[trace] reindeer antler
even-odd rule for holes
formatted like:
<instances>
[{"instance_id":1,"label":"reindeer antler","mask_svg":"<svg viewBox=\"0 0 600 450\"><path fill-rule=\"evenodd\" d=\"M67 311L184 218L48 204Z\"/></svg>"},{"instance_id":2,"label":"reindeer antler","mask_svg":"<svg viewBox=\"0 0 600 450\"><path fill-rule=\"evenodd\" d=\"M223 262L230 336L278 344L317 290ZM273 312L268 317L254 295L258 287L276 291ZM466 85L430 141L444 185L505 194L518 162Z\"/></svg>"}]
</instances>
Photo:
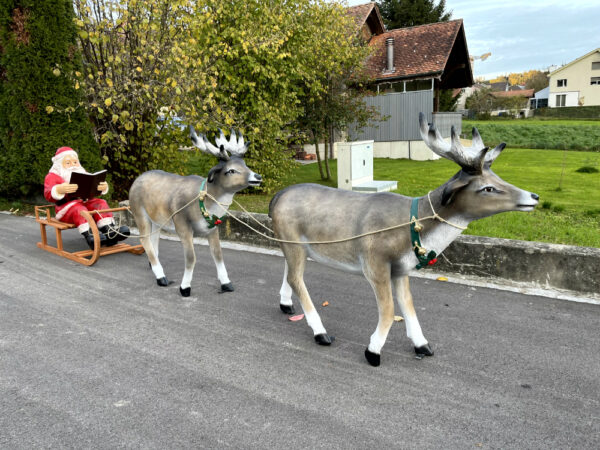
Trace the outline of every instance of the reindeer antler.
<instances>
[{"instance_id":1,"label":"reindeer antler","mask_svg":"<svg viewBox=\"0 0 600 450\"><path fill-rule=\"evenodd\" d=\"M235 130L231 128L229 141L227 141L223 132L220 128L219 128L220 136L214 140L218 146L224 145L223 146L227 152L228 151L231 154L239 157L243 157L247 150L250 142L245 143L242 133L238 131L239 135L238 137Z\"/></svg>"},{"instance_id":2,"label":"reindeer antler","mask_svg":"<svg viewBox=\"0 0 600 450\"><path fill-rule=\"evenodd\" d=\"M225 146L220 144L218 139L215 140L217 147L211 144L210 142L204 134L197 135L193 127L190 124L190 137L194 146L198 148L202 151L206 153L214 156L218 158L219 160L226 161L230 159L228 155L225 150Z\"/></svg>"},{"instance_id":3,"label":"reindeer antler","mask_svg":"<svg viewBox=\"0 0 600 450\"><path fill-rule=\"evenodd\" d=\"M463 147L453 125L451 128L451 143L445 142L434 124L428 124L423 113L419 113L419 127L421 136L426 145L435 153L442 157L454 161L464 169L470 171L480 172L484 167L489 168L493 162L504 148L506 144L503 142L490 151L484 144L478 130L474 127L472 131L472 147Z\"/></svg>"}]
</instances>

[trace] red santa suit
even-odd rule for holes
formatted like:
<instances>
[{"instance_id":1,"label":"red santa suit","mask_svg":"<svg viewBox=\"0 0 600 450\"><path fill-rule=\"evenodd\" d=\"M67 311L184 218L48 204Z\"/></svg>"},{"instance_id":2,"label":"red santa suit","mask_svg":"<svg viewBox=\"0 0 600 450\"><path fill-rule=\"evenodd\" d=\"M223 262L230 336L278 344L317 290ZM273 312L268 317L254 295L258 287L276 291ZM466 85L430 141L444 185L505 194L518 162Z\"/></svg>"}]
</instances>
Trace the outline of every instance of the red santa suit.
<instances>
[{"instance_id":1,"label":"red santa suit","mask_svg":"<svg viewBox=\"0 0 600 450\"><path fill-rule=\"evenodd\" d=\"M72 149L68 147L61 147L56 151L55 155L52 159L53 165L46 177L44 183L44 195L47 200L55 204L56 215L56 219L68 223L76 224L80 233L85 232L89 230L89 223L79 214L83 210L93 210L108 209L109 206L105 200L97 198L89 199L85 201L80 199L68 200L65 198L65 194L59 194L55 188L60 184L69 182L72 171L85 172L85 170L81 167L71 170L63 168L62 163L65 156L69 155L77 157L77 153ZM104 213L100 214L94 214L93 217L99 228L115 223L111 213ZM102 196L108 192L108 188L102 192Z\"/></svg>"}]
</instances>

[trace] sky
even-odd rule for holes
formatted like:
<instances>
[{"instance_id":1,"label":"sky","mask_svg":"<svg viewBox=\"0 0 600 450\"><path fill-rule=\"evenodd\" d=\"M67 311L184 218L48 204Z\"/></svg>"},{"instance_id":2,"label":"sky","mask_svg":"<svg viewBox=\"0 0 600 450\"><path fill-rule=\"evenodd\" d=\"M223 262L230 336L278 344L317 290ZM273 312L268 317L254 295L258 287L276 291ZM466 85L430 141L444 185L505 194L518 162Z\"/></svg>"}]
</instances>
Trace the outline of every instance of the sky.
<instances>
[{"instance_id":1,"label":"sky","mask_svg":"<svg viewBox=\"0 0 600 450\"><path fill-rule=\"evenodd\" d=\"M452 11L452 19L463 19L469 52L473 56L479 56L491 51L491 55L484 61L476 59L473 64L474 76L489 79L499 76L531 70L546 70L551 66L560 66L576 59L600 47L600 0L446 0L446 11ZM351 6L368 3L368 0L350 0L346 2Z\"/></svg>"}]
</instances>

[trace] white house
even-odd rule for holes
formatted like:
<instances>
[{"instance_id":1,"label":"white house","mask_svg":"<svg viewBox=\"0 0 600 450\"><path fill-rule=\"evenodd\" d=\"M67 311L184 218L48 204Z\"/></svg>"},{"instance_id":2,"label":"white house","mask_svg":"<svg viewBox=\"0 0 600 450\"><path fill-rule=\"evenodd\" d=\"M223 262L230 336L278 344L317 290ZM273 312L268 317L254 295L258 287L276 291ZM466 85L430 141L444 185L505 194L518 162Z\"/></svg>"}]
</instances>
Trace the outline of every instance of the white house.
<instances>
[{"instance_id":1,"label":"white house","mask_svg":"<svg viewBox=\"0 0 600 450\"><path fill-rule=\"evenodd\" d=\"M552 108L557 107L584 106L589 106L600 105L600 48L598 48L550 73L548 106Z\"/></svg>"}]
</instances>

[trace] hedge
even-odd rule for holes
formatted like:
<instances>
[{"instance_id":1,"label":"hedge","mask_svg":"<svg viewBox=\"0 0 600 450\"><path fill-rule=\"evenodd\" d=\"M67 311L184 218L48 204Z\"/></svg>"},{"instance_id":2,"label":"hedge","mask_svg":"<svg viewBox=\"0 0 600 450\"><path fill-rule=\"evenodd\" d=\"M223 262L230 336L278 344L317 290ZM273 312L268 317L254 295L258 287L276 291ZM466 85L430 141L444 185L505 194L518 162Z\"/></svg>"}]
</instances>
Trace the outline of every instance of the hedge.
<instances>
[{"instance_id":1,"label":"hedge","mask_svg":"<svg viewBox=\"0 0 600 450\"><path fill-rule=\"evenodd\" d=\"M73 82L64 75L81 69L81 59L76 42L73 5L71 0L0 0L0 195L11 197L27 197L40 193L44 178L51 165L51 158L59 146L70 146L78 151L83 165L89 171L101 169L101 159L88 117L79 105L81 97Z\"/></svg>"},{"instance_id":2,"label":"hedge","mask_svg":"<svg viewBox=\"0 0 600 450\"><path fill-rule=\"evenodd\" d=\"M574 107L546 108L542 108L534 110L534 116L537 117L560 118L587 119L600 119L600 105L598 106L580 106Z\"/></svg>"}]
</instances>

